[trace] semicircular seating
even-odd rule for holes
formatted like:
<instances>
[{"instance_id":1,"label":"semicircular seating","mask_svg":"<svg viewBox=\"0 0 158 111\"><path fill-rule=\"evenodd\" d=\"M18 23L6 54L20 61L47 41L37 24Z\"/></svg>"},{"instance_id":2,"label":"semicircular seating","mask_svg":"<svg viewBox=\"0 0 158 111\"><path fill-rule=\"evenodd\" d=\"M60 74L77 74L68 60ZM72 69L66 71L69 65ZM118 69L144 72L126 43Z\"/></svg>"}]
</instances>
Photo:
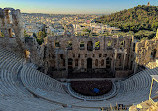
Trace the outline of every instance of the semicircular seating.
<instances>
[{"instance_id":1,"label":"semicircular seating","mask_svg":"<svg viewBox=\"0 0 158 111\"><path fill-rule=\"evenodd\" d=\"M54 103L50 103L49 101L44 100L40 98L34 97L33 94L28 91L22 84L18 76L19 76L18 73L23 63L23 59L17 56L11 52L4 49L0 49L0 111L19 111L23 110L28 111L49 111L59 109L63 109L63 106Z\"/></svg>"},{"instance_id":2,"label":"semicircular seating","mask_svg":"<svg viewBox=\"0 0 158 111\"><path fill-rule=\"evenodd\" d=\"M99 101L89 101L78 99L77 98L72 96L65 90L66 85L52 78L51 78L45 74L40 72L33 67L28 65L24 65L24 60L11 52L4 49L0 49L0 104L0 110L5 111L11 110L14 111L20 111L20 109L39 111L48 111L52 110L57 111L74 111L74 110L78 111L82 110L87 111L98 111L98 108L105 107L115 106L117 104L115 103L127 105L137 104L148 99L151 81L151 76L149 75L157 75L158 73L158 68L150 69L146 69L124 80L116 82L116 91L117 89L116 95L112 97L105 100ZM158 86L153 86L154 91L158 90ZM28 106L30 107L25 107Z\"/></svg>"},{"instance_id":3,"label":"semicircular seating","mask_svg":"<svg viewBox=\"0 0 158 111\"><path fill-rule=\"evenodd\" d=\"M24 66L21 73L22 80L27 87L28 85L28 89L29 89L38 95L39 95L50 100L59 102L65 104L69 103L69 104L73 105L78 106L82 106L83 104L83 107L89 106L90 107L100 107L102 103L103 106L101 107L105 107L109 106L109 103L115 106L116 102L128 105L130 105L134 103L138 103L147 99L148 99L149 91L151 82L151 78L150 75L157 74L158 74L158 69L153 69L151 70L147 69L138 73L135 75L123 81L119 81L117 84L119 83L120 84L120 88L116 95L116 96L109 98L111 99L106 100L107 102L107 104L103 101L98 104L92 105L93 102L87 101L85 103L85 99L84 101L77 100L76 98L72 98L69 94L65 92L63 88L61 83L40 72L34 69ZM74 102L73 104L70 103L72 102L62 101L65 97ZM55 97L51 96L53 95L57 97ZM58 97L58 99L55 98ZM77 102L75 103L74 101L75 101ZM53 85L55 84L56 86Z\"/></svg>"}]
</instances>

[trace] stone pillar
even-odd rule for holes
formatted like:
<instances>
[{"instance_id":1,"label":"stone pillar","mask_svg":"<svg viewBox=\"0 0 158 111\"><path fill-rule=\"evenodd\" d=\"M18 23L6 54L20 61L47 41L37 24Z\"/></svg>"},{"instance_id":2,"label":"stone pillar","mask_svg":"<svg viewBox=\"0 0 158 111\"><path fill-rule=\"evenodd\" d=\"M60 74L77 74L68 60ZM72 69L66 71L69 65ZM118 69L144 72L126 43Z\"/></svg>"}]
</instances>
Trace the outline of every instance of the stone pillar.
<instances>
[{"instance_id":1,"label":"stone pillar","mask_svg":"<svg viewBox=\"0 0 158 111\"><path fill-rule=\"evenodd\" d=\"M85 46L84 44L85 48L85 51L87 51L87 49L88 41L85 41Z\"/></svg>"},{"instance_id":2,"label":"stone pillar","mask_svg":"<svg viewBox=\"0 0 158 111\"><path fill-rule=\"evenodd\" d=\"M115 72L115 68L117 56L117 49L114 49L114 54L113 67L113 75Z\"/></svg>"},{"instance_id":3,"label":"stone pillar","mask_svg":"<svg viewBox=\"0 0 158 111\"><path fill-rule=\"evenodd\" d=\"M115 50L114 61L114 65L113 68L115 72L116 61L118 52L116 51L118 50Z\"/></svg>"},{"instance_id":4,"label":"stone pillar","mask_svg":"<svg viewBox=\"0 0 158 111\"><path fill-rule=\"evenodd\" d=\"M82 59L78 58L78 68L80 71L81 67L81 60Z\"/></svg>"},{"instance_id":5,"label":"stone pillar","mask_svg":"<svg viewBox=\"0 0 158 111\"><path fill-rule=\"evenodd\" d=\"M123 61L123 71L124 69L125 64L126 56L127 53L125 49L123 53L124 54Z\"/></svg>"},{"instance_id":6,"label":"stone pillar","mask_svg":"<svg viewBox=\"0 0 158 111\"><path fill-rule=\"evenodd\" d=\"M135 58L135 61L133 62L134 66L134 75L136 73L137 69L137 64L139 63L139 59L138 56L135 54L134 54L136 58L138 59L138 63L137 63ZM136 56L137 56L137 57L136 57Z\"/></svg>"}]
</instances>

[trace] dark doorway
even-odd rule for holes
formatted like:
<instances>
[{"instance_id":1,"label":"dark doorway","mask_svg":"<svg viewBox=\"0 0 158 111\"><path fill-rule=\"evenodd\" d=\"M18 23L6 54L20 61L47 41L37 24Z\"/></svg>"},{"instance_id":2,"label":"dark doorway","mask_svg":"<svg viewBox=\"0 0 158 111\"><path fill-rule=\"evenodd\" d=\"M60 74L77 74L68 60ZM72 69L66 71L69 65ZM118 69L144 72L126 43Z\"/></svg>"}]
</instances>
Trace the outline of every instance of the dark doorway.
<instances>
[{"instance_id":1,"label":"dark doorway","mask_svg":"<svg viewBox=\"0 0 158 111\"><path fill-rule=\"evenodd\" d=\"M93 59L89 58L87 60L87 69L92 69L92 60Z\"/></svg>"},{"instance_id":2,"label":"dark doorway","mask_svg":"<svg viewBox=\"0 0 158 111\"><path fill-rule=\"evenodd\" d=\"M73 59L69 58L68 61L68 72L71 73L72 73L73 69Z\"/></svg>"},{"instance_id":3,"label":"dark doorway","mask_svg":"<svg viewBox=\"0 0 158 111\"><path fill-rule=\"evenodd\" d=\"M151 53L151 57L154 61L156 57L156 49L154 49Z\"/></svg>"},{"instance_id":4,"label":"dark doorway","mask_svg":"<svg viewBox=\"0 0 158 111\"><path fill-rule=\"evenodd\" d=\"M106 60L106 67L107 69L111 69L111 63L112 59L108 57Z\"/></svg>"}]
</instances>

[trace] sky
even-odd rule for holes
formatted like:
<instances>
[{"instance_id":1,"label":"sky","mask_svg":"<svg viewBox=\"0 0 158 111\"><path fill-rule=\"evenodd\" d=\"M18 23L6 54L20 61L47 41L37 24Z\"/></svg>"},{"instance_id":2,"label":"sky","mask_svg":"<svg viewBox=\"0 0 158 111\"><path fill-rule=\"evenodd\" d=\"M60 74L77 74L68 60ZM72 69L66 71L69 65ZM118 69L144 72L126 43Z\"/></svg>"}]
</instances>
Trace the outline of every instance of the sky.
<instances>
[{"instance_id":1,"label":"sky","mask_svg":"<svg viewBox=\"0 0 158 111\"><path fill-rule=\"evenodd\" d=\"M138 5L145 5L150 1L150 4L156 6L158 6L158 0L4 0L0 0L0 8L11 7L15 9L19 9L22 11L20 12L31 13L39 13L58 14L108 14L119 11L124 9L128 9L134 7Z\"/></svg>"}]
</instances>

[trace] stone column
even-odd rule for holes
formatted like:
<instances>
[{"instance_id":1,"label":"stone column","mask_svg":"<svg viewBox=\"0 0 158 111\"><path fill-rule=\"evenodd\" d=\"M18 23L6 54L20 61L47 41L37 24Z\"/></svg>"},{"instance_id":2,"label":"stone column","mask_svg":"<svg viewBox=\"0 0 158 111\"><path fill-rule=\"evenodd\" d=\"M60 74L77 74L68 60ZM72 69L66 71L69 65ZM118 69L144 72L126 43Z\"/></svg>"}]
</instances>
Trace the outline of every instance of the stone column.
<instances>
[{"instance_id":1,"label":"stone column","mask_svg":"<svg viewBox=\"0 0 158 111\"><path fill-rule=\"evenodd\" d=\"M113 68L113 75L115 72L115 68L117 55L118 51L117 53L117 49L114 49L114 55Z\"/></svg>"},{"instance_id":2,"label":"stone column","mask_svg":"<svg viewBox=\"0 0 158 111\"><path fill-rule=\"evenodd\" d=\"M137 69L137 64L139 63L139 59L138 55L134 54L136 58L138 59L138 63L137 63L135 58L135 60L133 64L134 64L134 75L136 73ZM137 56L138 57L136 57L136 56Z\"/></svg>"},{"instance_id":3,"label":"stone column","mask_svg":"<svg viewBox=\"0 0 158 111\"><path fill-rule=\"evenodd\" d=\"M85 43L84 48L85 46L85 51L87 51L87 49L88 41L83 42Z\"/></svg>"},{"instance_id":4,"label":"stone column","mask_svg":"<svg viewBox=\"0 0 158 111\"><path fill-rule=\"evenodd\" d=\"M125 49L124 51L123 54L124 52L123 64L123 71L124 69L126 56L127 53Z\"/></svg>"},{"instance_id":5,"label":"stone column","mask_svg":"<svg viewBox=\"0 0 158 111\"><path fill-rule=\"evenodd\" d=\"M81 60L82 59L78 58L78 68L80 71L81 67Z\"/></svg>"},{"instance_id":6,"label":"stone column","mask_svg":"<svg viewBox=\"0 0 158 111\"><path fill-rule=\"evenodd\" d=\"M114 58L114 65L113 68L115 72L116 59L117 59L117 53L118 53L116 49L115 48L115 52L113 53L115 53Z\"/></svg>"}]
</instances>

